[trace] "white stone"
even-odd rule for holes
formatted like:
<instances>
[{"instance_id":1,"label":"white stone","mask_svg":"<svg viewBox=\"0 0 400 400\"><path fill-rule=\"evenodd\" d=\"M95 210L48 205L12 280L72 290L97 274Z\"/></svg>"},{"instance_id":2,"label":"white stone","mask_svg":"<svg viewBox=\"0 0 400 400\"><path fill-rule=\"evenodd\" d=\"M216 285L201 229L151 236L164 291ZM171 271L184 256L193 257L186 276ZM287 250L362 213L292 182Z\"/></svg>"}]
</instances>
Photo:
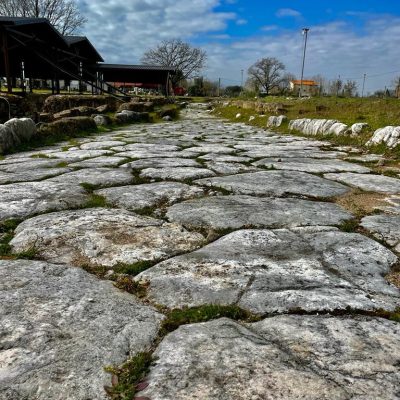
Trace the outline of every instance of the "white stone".
<instances>
[{"instance_id":1,"label":"white stone","mask_svg":"<svg viewBox=\"0 0 400 400\"><path fill-rule=\"evenodd\" d=\"M390 148L394 148L399 144L400 140L400 126L386 126L388 127L381 128L375 131L372 138L365 144L368 146L384 143Z\"/></svg>"}]
</instances>

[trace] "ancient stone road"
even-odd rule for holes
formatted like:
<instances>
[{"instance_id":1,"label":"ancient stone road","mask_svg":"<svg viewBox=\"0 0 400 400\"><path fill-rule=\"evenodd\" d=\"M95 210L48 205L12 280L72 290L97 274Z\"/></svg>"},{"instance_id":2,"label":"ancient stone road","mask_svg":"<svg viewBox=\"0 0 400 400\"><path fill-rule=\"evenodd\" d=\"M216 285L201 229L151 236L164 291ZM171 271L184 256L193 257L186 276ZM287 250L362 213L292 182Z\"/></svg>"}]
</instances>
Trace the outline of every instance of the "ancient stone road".
<instances>
[{"instance_id":1,"label":"ancient stone road","mask_svg":"<svg viewBox=\"0 0 400 400\"><path fill-rule=\"evenodd\" d=\"M16 227L10 244L12 253L31 253L32 260L0 259L0 400L107 399L103 386L110 385L110 376L102 367L121 364L136 354L153 348L164 316L160 310L213 304L236 305L262 318L259 322L245 323L224 318L180 327L163 338L154 350L155 360L147 377L148 387L136 395L154 400L199 399L237 400L294 399L400 399L400 324L385 318L400 307L400 290L384 278L398 261L400 237L400 179L374 174L361 162L371 160L349 148L335 148L328 143L276 133L214 119L201 106L189 109L180 122L135 126L43 149L11 155L0 161L0 223L12 219L24 220ZM381 211L360 220L363 234L348 231L355 216L335 201L356 191L375 192L390 202L376 205ZM141 298L116 288L110 279L115 279L115 269L122 264L132 264L148 260L150 267L133 278L146 291ZM84 270L103 271L102 279ZM351 155L358 163L346 161Z\"/></svg>"}]
</instances>

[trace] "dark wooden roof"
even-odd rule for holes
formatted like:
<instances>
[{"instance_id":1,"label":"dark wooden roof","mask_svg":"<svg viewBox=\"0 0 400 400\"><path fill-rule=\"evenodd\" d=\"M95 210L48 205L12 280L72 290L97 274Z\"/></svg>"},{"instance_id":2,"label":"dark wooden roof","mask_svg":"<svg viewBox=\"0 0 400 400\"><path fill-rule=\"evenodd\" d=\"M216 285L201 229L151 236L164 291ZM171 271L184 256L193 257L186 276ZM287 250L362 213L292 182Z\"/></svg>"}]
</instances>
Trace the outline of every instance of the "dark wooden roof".
<instances>
[{"instance_id":1,"label":"dark wooden roof","mask_svg":"<svg viewBox=\"0 0 400 400\"><path fill-rule=\"evenodd\" d=\"M66 41L70 48L74 50L78 54L84 57L92 62L103 62L104 60L86 36L64 36L64 40Z\"/></svg>"},{"instance_id":2,"label":"dark wooden roof","mask_svg":"<svg viewBox=\"0 0 400 400\"><path fill-rule=\"evenodd\" d=\"M105 81L110 82L135 82L146 83L165 84L166 81L169 75L173 75L176 73L176 69L172 67L145 65L135 65L113 64L97 64L95 67L97 71L102 73Z\"/></svg>"}]
</instances>

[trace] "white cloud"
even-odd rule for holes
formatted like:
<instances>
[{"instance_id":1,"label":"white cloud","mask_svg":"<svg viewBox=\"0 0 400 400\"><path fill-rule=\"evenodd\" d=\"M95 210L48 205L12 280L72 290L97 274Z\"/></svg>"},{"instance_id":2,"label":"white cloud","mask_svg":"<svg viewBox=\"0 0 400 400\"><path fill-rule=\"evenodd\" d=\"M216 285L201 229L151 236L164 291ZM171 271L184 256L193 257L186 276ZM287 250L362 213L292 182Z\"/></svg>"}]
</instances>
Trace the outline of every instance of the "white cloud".
<instances>
[{"instance_id":1,"label":"white cloud","mask_svg":"<svg viewBox=\"0 0 400 400\"><path fill-rule=\"evenodd\" d=\"M196 2L189 2L185 0L109 0L103 3L96 0L79 0L79 5L88 22L85 27L85 33L108 62L138 63L144 51L154 46L162 40L177 37L187 40L201 34L205 34L213 32L220 33L226 28L228 22L237 18L234 13L216 12L215 8L219 5L219 0L196 0Z\"/></svg>"},{"instance_id":2,"label":"white cloud","mask_svg":"<svg viewBox=\"0 0 400 400\"><path fill-rule=\"evenodd\" d=\"M301 17L301 13L298 11L293 9L287 8L281 8L283 9L279 9L276 13L276 15L278 18L287 17Z\"/></svg>"},{"instance_id":3,"label":"white cloud","mask_svg":"<svg viewBox=\"0 0 400 400\"><path fill-rule=\"evenodd\" d=\"M249 22L245 19L238 19L236 22L237 25L245 25Z\"/></svg>"},{"instance_id":4,"label":"white cloud","mask_svg":"<svg viewBox=\"0 0 400 400\"><path fill-rule=\"evenodd\" d=\"M261 28L262 31L269 32L274 31L278 29L278 26L276 25L266 25Z\"/></svg>"}]
</instances>

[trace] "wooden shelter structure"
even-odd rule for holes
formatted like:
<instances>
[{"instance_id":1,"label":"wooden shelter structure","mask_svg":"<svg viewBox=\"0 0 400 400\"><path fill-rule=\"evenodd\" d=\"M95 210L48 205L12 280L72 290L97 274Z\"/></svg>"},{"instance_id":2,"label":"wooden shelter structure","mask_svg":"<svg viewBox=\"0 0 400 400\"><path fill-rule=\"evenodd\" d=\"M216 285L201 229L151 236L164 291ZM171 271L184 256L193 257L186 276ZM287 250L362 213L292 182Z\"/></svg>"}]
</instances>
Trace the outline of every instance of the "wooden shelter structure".
<instances>
[{"instance_id":1,"label":"wooden shelter structure","mask_svg":"<svg viewBox=\"0 0 400 400\"><path fill-rule=\"evenodd\" d=\"M168 96L170 84L169 85L170 76L176 73L176 69L169 67L138 65L104 64L104 60L86 36L63 36L51 25L47 19L41 18L7 17L0 15L0 76L6 77L8 93L12 92L13 83L19 77L23 83L26 78L33 79L51 80L53 93L59 93L60 89L59 80L69 81L74 79L80 82L79 88L84 83L91 86L98 93L109 91L110 85L106 82L134 82L158 84L163 86ZM25 91L24 85L21 90Z\"/></svg>"}]
</instances>

